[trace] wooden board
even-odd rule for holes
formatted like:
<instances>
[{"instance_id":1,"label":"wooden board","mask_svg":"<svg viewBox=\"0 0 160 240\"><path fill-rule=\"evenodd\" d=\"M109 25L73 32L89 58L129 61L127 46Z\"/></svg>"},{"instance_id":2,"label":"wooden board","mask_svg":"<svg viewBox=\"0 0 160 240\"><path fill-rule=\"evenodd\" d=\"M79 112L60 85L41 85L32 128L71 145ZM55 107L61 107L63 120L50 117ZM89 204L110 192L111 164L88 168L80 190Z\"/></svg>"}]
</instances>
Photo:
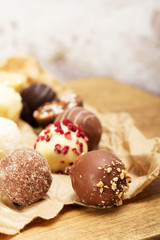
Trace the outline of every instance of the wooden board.
<instances>
[{"instance_id":1,"label":"wooden board","mask_svg":"<svg viewBox=\"0 0 160 240\"><path fill-rule=\"evenodd\" d=\"M11 239L14 240L29 240L33 239L36 240L43 239L48 240L52 239L65 240L103 240L101 239L112 240L156 239L160 239L160 177L158 177L141 193L133 199L128 201L121 207L107 210L98 210L76 206L66 206L56 218L48 221L39 219L32 222L18 235L10 237L11 236L0 235L0 239L7 240ZM110 79L104 79L96 79L81 81L68 82L69 87L71 87L82 96L85 102L95 107L101 111L110 111L119 112L124 111L130 113L135 120L136 124L147 137L160 136L160 98L125 85L119 83Z\"/></svg>"}]
</instances>

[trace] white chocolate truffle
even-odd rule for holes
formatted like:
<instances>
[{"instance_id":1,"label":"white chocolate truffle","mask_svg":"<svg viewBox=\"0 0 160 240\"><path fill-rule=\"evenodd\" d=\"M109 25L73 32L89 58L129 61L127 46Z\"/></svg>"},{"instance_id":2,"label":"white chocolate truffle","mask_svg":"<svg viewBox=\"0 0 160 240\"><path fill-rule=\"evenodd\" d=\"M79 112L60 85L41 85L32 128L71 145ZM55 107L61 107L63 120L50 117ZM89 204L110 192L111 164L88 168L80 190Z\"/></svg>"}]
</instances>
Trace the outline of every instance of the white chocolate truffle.
<instances>
[{"instance_id":1,"label":"white chocolate truffle","mask_svg":"<svg viewBox=\"0 0 160 240\"><path fill-rule=\"evenodd\" d=\"M0 71L0 84L2 83L3 85L13 88L17 91L21 91L25 86L27 83L27 77L21 73L14 72Z\"/></svg>"},{"instance_id":2,"label":"white chocolate truffle","mask_svg":"<svg viewBox=\"0 0 160 240\"><path fill-rule=\"evenodd\" d=\"M84 133L82 128L73 124L71 121L65 120L64 119L63 123L57 122L53 124L48 125L40 134L38 137L34 146L34 148L38 150L47 160L51 168L52 172L58 173L62 173L64 172L66 167L71 166L75 161L80 154L88 152L87 142L88 140Z\"/></svg>"},{"instance_id":3,"label":"white chocolate truffle","mask_svg":"<svg viewBox=\"0 0 160 240\"><path fill-rule=\"evenodd\" d=\"M12 121L6 118L0 117L0 159L5 155L16 148L20 143L21 138L21 134L15 122Z\"/></svg>"},{"instance_id":4,"label":"white chocolate truffle","mask_svg":"<svg viewBox=\"0 0 160 240\"><path fill-rule=\"evenodd\" d=\"M6 86L2 84L0 84L0 116L3 117L8 118L16 122L17 122L20 116L21 110L22 110L22 106L21 97L19 93L17 92L12 88Z\"/></svg>"}]
</instances>

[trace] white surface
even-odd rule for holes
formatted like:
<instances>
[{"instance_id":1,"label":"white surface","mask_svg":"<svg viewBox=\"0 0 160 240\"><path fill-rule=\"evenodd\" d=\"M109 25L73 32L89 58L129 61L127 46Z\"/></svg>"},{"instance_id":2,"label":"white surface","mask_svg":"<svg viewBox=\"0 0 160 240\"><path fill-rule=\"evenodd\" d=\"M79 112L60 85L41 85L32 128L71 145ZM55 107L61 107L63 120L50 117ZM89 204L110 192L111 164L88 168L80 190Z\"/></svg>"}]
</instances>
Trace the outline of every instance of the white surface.
<instances>
[{"instance_id":1,"label":"white surface","mask_svg":"<svg viewBox=\"0 0 160 240\"><path fill-rule=\"evenodd\" d=\"M97 76L110 76L127 83L135 85L156 93L160 94L160 0L77 0L0 0L0 58L3 59L19 52L31 54L39 59L42 65L50 71L61 80Z\"/></svg>"}]
</instances>

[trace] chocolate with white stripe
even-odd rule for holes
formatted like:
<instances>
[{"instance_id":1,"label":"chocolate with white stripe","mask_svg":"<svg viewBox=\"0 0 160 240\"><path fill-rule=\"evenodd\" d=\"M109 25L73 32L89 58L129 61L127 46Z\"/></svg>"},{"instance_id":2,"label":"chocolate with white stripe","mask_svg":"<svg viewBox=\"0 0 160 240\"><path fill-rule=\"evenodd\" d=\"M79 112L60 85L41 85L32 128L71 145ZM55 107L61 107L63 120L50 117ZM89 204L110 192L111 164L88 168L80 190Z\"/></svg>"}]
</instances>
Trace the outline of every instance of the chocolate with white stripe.
<instances>
[{"instance_id":1,"label":"chocolate with white stripe","mask_svg":"<svg viewBox=\"0 0 160 240\"><path fill-rule=\"evenodd\" d=\"M89 139L88 143L88 147L89 151L94 150L92 149L97 149L99 142L101 138L102 132L102 126L99 120L95 114L87 110L82 107L73 107L75 108L65 110L65 111L56 117L55 121L61 121L61 122L65 119L67 119L71 121L75 124L81 125L86 135Z\"/></svg>"}]
</instances>

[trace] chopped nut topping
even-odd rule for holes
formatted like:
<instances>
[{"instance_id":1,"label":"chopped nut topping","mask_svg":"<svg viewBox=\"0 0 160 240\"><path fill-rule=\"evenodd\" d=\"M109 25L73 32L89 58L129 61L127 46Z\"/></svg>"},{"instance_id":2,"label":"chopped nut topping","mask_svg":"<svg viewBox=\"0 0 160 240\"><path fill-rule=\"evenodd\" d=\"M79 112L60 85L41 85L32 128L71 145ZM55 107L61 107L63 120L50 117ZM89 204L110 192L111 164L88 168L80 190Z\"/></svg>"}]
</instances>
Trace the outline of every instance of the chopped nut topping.
<instances>
[{"instance_id":1,"label":"chopped nut topping","mask_svg":"<svg viewBox=\"0 0 160 240\"><path fill-rule=\"evenodd\" d=\"M102 169L101 165L100 167L99 165L98 169Z\"/></svg>"},{"instance_id":2,"label":"chopped nut topping","mask_svg":"<svg viewBox=\"0 0 160 240\"><path fill-rule=\"evenodd\" d=\"M122 205L122 200L119 200L116 204L116 206L118 206Z\"/></svg>"},{"instance_id":3,"label":"chopped nut topping","mask_svg":"<svg viewBox=\"0 0 160 240\"><path fill-rule=\"evenodd\" d=\"M126 178L128 179L126 179L128 183L131 183L131 178L127 173Z\"/></svg>"},{"instance_id":4,"label":"chopped nut topping","mask_svg":"<svg viewBox=\"0 0 160 240\"><path fill-rule=\"evenodd\" d=\"M117 187L117 185L114 181L111 186L111 187L114 192Z\"/></svg>"},{"instance_id":5,"label":"chopped nut topping","mask_svg":"<svg viewBox=\"0 0 160 240\"><path fill-rule=\"evenodd\" d=\"M102 181L98 181L100 182L96 184L96 186L101 188L105 185L104 184Z\"/></svg>"},{"instance_id":6,"label":"chopped nut topping","mask_svg":"<svg viewBox=\"0 0 160 240\"><path fill-rule=\"evenodd\" d=\"M120 192L118 196L119 199L121 199L123 195L123 192Z\"/></svg>"},{"instance_id":7,"label":"chopped nut topping","mask_svg":"<svg viewBox=\"0 0 160 240\"><path fill-rule=\"evenodd\" d=\"M115 164L112 160L112 165L115 166Z\"/></svg>"},{"instance_id":8,"label":"chopped nut topping","mask_svg":"<svg viewBox=\"0 0 160 240\"><path fill-rule=\"evenodd\" d=\"M107 173L109 173L113 170L111 169L113 168L109 167L106 169Z\"/></svg>"},{"instance_id":9,"label":"chopped nut topping","mask_svg":"<svg viewBox=\"0 0 160 240\"><path fill-rule=\"evenodd\" d=\"M108 189L109 187L107 185L103 185L105 186L103 187Z\"/></svg>"},{"instance_id":10,"label":"chopped nut topping","mask_svg":"<svg viewBox=\"0 0 160 240\"><path fill-rule=\"evenodd\" d=\"M82 178L82 175L78 176L81 178Z\"/></svg>"},{"instance_id":11,"label":"chopped nut topping","mask_svg":"<svg viewBox=\"0 0 160 240\"><path fill-rule=\"evenodd\" d=\"M128 170L128 166L125 166L125 169Z\"/></svg>"},{"instance_id":12,"label":"chopped nut topping","mask_svg":"<svg viewBox=\"0 0 160 240\"><path fill-rule=\"evenodd\" d=\"M113 181L117 182L115 181L118 181L118 177L114 177L113 180Z\"/></svg>"},{"instance_id":13,"label":"chopped nut topping","mask_svg":"<svg viewBox=\"0 0 160 240\"><path fill-rule=\"evenodd\" d=\"M120 174L120 179L123 180L125 176L123 172Z\"/></svg>"},{"instance_id":14,"label":"chopped nut topping","mask_svg":"<svg viewBox=\"0 0 160 240\"><path fill-rule=\"evenodd\" d=\"M103 188L101 187L99 191L101 192L99 193L103 193Z\"/></svg>"},{"instance_id":15,"label":"chopped nut topping","mask_svg":"<svg viewBox=\"0 0 160 240\"><path fill-rule=\"evenodd\" d=\"M121 172L121 169L119 168L117 168L117 172Z\"/></svg>"}]
</instances>

